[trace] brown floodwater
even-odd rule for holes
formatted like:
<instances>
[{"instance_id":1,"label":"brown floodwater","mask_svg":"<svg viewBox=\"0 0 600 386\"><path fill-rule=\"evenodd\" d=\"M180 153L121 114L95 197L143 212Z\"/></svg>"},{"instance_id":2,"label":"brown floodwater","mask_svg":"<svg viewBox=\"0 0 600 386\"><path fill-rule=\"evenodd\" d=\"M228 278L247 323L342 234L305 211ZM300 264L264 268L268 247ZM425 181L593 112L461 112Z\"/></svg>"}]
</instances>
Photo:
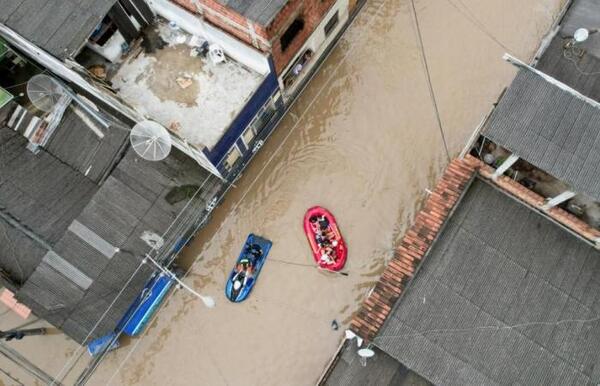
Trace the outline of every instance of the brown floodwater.
<instances>
[{"instance_id":1,"label":"brown floodwater","mask_svg":"<svg viewBox=\"0 0 600 386\"><path fill-rule=\"evenodd\" d=\"M211 224L200 232L183 258L189 264L198 260L186 282L218 301L215 309L206 309L200 302L181 290L172 294L144 336L106 358L89 384L140 385L313 385L334 353L354 311L378 277L423 198L447 162L422 63L409 0L376 0L368 2L320 71L212 217ZM416 0L416 8L441 119L451 154L455 156L515 73L501 57L507 51L524 60L530 60L565 0ZM326 206L335 214L348 245L347 276L317 271L301 225L305 209L314 205ZM250 298L241 304L232 304L224 297L224 283L246 237L250 231L273 240L273 247ZM341 323L338 332L330 328L333 319Z\"/></svg>"}]
</instances>

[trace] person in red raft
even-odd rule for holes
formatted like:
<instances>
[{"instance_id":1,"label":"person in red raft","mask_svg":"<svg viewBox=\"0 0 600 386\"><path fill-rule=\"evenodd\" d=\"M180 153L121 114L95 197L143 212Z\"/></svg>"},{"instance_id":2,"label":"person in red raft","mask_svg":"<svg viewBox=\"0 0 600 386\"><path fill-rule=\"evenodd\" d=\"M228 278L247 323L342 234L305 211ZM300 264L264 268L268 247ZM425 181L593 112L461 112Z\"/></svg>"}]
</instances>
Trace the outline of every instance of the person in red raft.
<instances>
[{"instance_id":1,"label":"person in red raft","mask_svg":"<svg viewBox=\"0 0 600 386\"><path fill-rule=\"evenodd\" d=\"M319 216L312 216L309 220L316 233L315 239L322 253L321 254L320 260L326 264L331 265L335 263L337 258L335 248L338 243L333 232L330 227L328 219L323 215Z\"/></svg>"}]
</instances>

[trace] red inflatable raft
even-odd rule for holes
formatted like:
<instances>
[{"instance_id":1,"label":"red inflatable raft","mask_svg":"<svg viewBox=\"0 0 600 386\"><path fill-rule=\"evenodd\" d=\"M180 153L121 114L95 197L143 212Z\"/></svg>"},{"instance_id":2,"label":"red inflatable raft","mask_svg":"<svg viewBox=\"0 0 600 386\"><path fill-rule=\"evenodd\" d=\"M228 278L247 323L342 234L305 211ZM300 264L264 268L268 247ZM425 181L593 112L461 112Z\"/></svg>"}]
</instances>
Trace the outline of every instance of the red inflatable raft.
<instances>
[{"instance_id":1,"label":"red inflatable raft","mask_svg":"<svg viewBox=\"0 0 600 386\"><path fill-rule=\"evenodd\" d=\"M334 217L327 209L316 206L307 210L304 219L304 229L313 253L314 258L319 267L325 269L333 271L338 271L343 268L347 257L347 249ZM325 242L318 243L317 238L321 240L324 236Z\"/></svg>"}]
</instances>

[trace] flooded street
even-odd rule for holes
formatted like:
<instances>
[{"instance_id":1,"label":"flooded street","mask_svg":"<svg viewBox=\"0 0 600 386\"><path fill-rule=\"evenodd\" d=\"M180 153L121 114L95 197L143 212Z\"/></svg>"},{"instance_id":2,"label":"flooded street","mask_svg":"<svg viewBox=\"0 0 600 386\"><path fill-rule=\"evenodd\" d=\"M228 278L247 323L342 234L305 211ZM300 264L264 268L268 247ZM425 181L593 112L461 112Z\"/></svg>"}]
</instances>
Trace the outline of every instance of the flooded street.
<instances>
[{"instance_id":1,"label":"flooded street","mask_svg":"<svg viewBox=\"0 0 600 386\"><path fill-rule=\"evenodd\" d=\"M398 238L409 224L422 199L448 161L427 84L410 0L367 1L367 4L293 108L215 212L209 225L200 232L182 258L185 264L196 262L186 281L203 294L214 296L218 305L210 310L182 290L173 293L144 336L110 355L93 376L89 384L136 385L313 385L334 353L353 312L378 277ZM415 5L444 132L452 157L459 153L469 136L515 73L501 57L505 51L529 62L565 0L520 1L516 0L416 0ZM317 271L302 226L304 211L315 204L332 210L348 245L347 276ZM249 300L232 305L224 296L225 281L249 232L271 239L274 245ZM330 325L335 318L341 327L335 332Z\"/></svg>"}]
</instances>

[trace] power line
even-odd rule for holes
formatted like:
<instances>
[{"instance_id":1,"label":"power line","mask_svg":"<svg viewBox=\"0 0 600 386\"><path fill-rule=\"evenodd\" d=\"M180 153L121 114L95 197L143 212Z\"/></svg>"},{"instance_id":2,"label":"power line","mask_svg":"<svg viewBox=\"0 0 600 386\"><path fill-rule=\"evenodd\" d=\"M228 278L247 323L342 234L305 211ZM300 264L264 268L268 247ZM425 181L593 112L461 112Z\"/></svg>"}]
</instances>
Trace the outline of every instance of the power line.
<instances>
[{"instance_id":1,"label":"power line","mask_svg":"<svg viewBox=\"0 0 600 386\"><path fill-rule=\"evenodd\" d=\"M374 341L379 339L388 338L392 339L406 337L419 337L428 334L443 334L466 333L476 331L483 331L487 330L494 331L510 330L518 328L544 326L557 326L561 324L574 323L578 323L585 324L600 321L600 316L588 319L566 319L553 322L549 321L529 322L521 323L513 325L500 326L496 325L491 325L457 329L434 329L410 334L390 335L382 335L374 337Z\"/></svg>"},{"instance_id":2,"label":"power line","mask_svg":"<svg viewBox=\"0 0 600 386\"><path fill-rule=\"evenodd\" d=\"M453 7L464 17L469 21L477 28L487 36L493 41L507 52L514 56L516 56L511 49L504 44L489 31L482 22L480 22L477 18L461 0L455 0L463 6L464 10L459 7L451 0L445 0Z\"/></svg>"},{"instance_id":3,"label":"power line","mask_svg":"<svg viewBox=\"0 0 600 386\"><path fill-rule=\"evenodd\" d=\"M274 151L247 188L242 196L235 204L230 213L234 213L239 207L249 192L262 175L294 131L298 126L306 114L316 102L325 89L329 89L329 85L337 73L337 69L343 64L357 46L352 46L333 68L330 75L303 111L297 118L292 127ZM139 339L109 379L112 380L120 370L124 364L135 350L143 338L146 336L147 331L146 329ZM388 0L383 0L365 25L365 28L369 27ZM183 281L191 272L201 257L201 254L193 262L190 267L185 273L182 278ZM319 71L325 60L323 60L311 75L304 87L309 84L312 79ZM163 304L172 296L174 295L174 291L168 294L163 302ZM213 234L218 234L225 223L223 222ZM332 50L338 45L341 39L338 39L334 44ZM158 316L158 311L153 316L152 320ZM349 26L354 23L355 17ZM293 105L286 110L287 113Z\"/></svg>"},{"instance_id":4,"label":"power line","mask_svg":"<svg viewBox=\"0 0 600 386\"><path fill-rule=\"evenodd\" d=\"M85 337L84 341L87 341L98 327L102 321L106 316L117 300L128 286L144 264L142 261L128 279L100 318ZM83 346L79 346L73 353L70 358L65 364L57 375L56 379L61 380L67 376L84 353ZM163 232L162 237L165 237L169 231L185 211L186 211L190 204L195 198L212 176L210 173L194 194L178 214L176 218L170 223L167 229ZM149 253L153 252L157 253L157 249L149 248Z\"/></svg>"},{"instance_id":5,"label":"power line","mask_svg":"<svg viewBox=\"0 0 600 386\"><path fill-rule=\"evenodd\" d=\"M432 83L428 64L424 47L418 18L414 2L414 0L411 0L412 13L415 26L415 32L417 37L422 60L422 64L424 68L427 80L430 95L434 109L438 125L439 130L444 147L446 155L449 162L451 161L451 156L448 147L439 111L437 103L436 97Z\"/></svg>"}]
</instances>

